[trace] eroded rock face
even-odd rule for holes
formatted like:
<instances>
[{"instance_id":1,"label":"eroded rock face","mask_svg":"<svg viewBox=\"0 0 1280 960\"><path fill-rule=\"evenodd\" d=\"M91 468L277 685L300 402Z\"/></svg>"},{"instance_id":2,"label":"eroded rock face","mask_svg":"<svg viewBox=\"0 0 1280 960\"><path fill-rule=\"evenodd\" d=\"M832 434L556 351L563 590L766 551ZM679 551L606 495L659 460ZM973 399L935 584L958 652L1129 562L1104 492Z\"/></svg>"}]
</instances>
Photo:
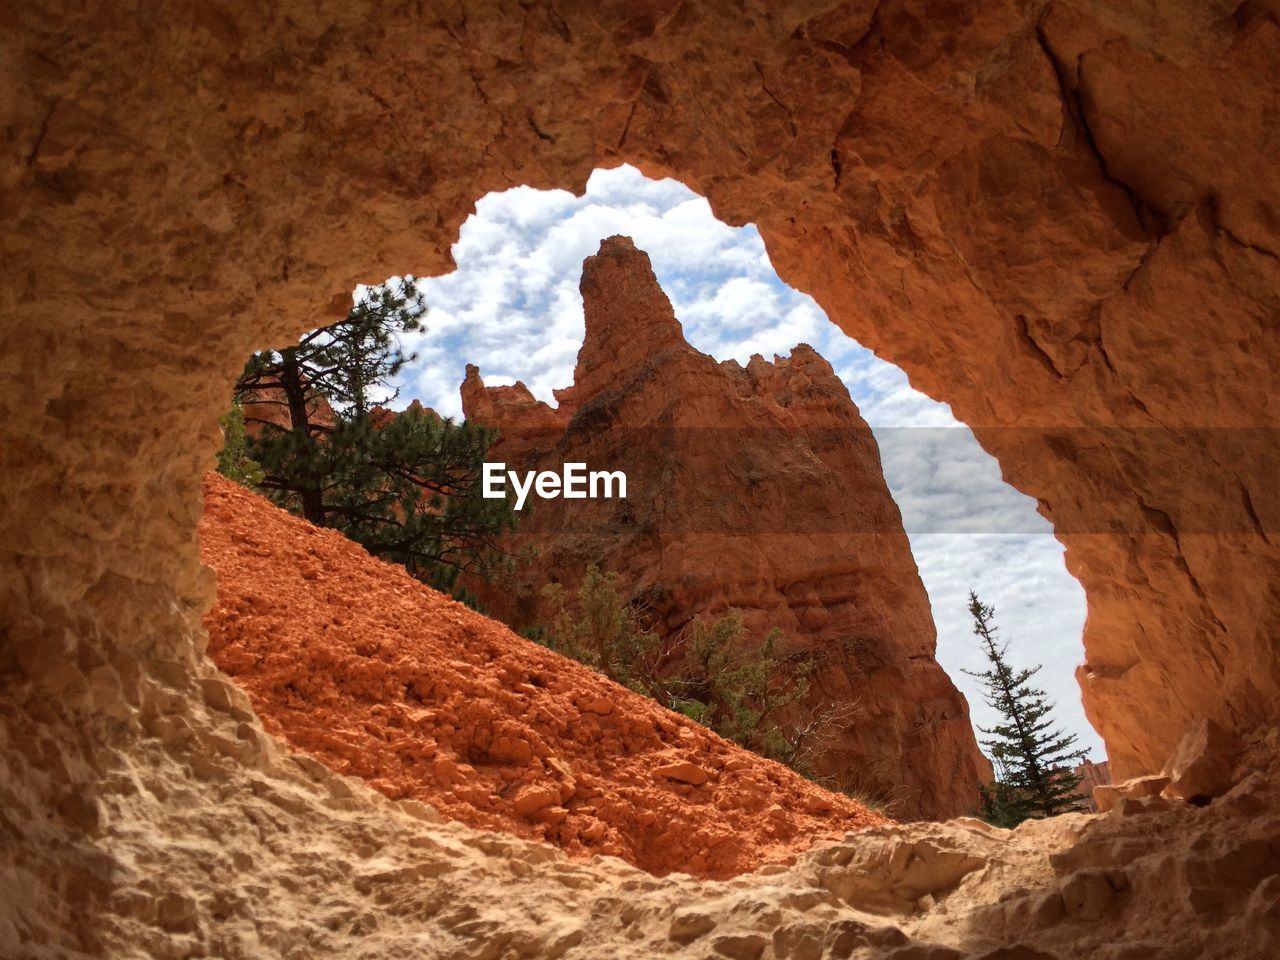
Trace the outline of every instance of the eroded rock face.
<instances>
[{"instance_id":1,"label":"eroded rock face","mask_svg":"<svg viewBox=\"0 0 1280 960\"><path fill-rule=\"evenodd\" d=\"M305 15L153 10L136 17L55 6L16 13L6 33L6 252L12 295L5 305L6 412L43 411L5 447L28 479L6 490L5 560L59 554L47 530L92 530L93 559L73 550L13 610L84 592L108 569L204 604L209 598L191 547L173 563L169 533L144 531L159 514L194 529L196 493L225 384L251 349L316 323L320 296L339 317L352 284L398 270L447 270L449 244L477 196L517 183L576 187L595 165L626 161L688 182L729 222L756 221L783 278L814 295L831 317L969 423L1015 486L1041 500L1090 599L1084 698L1121 777L1155 769L1202 714L1233 728L1276 710L1277 542L1274 317L1280 308L1274 147L1263 119L1277 106L1277 14L1264 2L1233 7L1169 0L1155 19L1131 6L1084 1L919 9L915 3L793 3L732 12L663 2L412 13L391 27L357 3ZM34 357L24 342L36 319L50 331ZM165 428L132 427L154 408L166 410ZM118 428L85 413L121 404ZM11 643L41 647L23 626Z\"/></svg>"},{"instance_id":2,"label":"eroded rock face","mask_svg":"<svg viewBox=\"0 0 1280 960\"><path fill-rule=\"evenodd\" d=\"M51 952L260 955L262 943L355 953L357 932L405 924L373 908L398 898L419 956L422 926L449 933L439 951L475 956L475 938L522 928L516 951L563 954L589 939L543 942L548 909L589 916L573 884L600 887L587 867L514 883L474 835L421 826L360 790L340 799L273 758L260 725L204 703L204 682L217 680L198 623L215 594L195 543L202 477L219 442L215 419L247 354L347 311L353 281L449 269L448 247L477 197L517 183L580 189L593 166L628 161L689 183L729 222L756 222L784 279L814 295L835 321L968 422L1015 486L1041 500L1089 597L1085 705L1107 741L1116 779L1159 771L1184 735L1206 718L1241 736L1277 716L1280 544L1275 488L1280 296L1273 124L1280 92L1274 3L1102 2L680 4L675 1L385 7L366 2L235 6L50 2L0 12L0 213L3 260L0 305L0 772L4 809L2 941ZM1165 956L1273 956L1263 936L1277 896L1263 845L1243 844L1218 803L1169 815L1148 856L1197 862L1170 895L1165 862L1140 928L1061 923L1047 905L1042 926L950 926L958 950L1020 938L1067 956L1076 933L1101 954L1113 941L1172 943ZM395 871L424 861L415 841L466 882L426 884ZM1221 879L1250 910L1203 937L1203 925L1231 913L1215 896ZM1255 789L1240 804L1261 825L1275 798ZM664 901L694 899L696 888L652 880ZM591 924L618 957L627 935L618 925ZM746 913L782 928L745 886ZM459 903L486 876L497 893ZM1120 824L1109 857L1138 828ZM371 892L344 901L354 876Z\"/></svg>"},{"instance_id":3,"label":"eroded rock face","mask_svg":"<svg viewBox=\"0 0 1280 960\"><path fill-rule=\"evenodd\" d=\"M537 551L514 577L473 585L488 611L519 629L550 623L552 614L540 591L550 581L576 589L589 563L619 574L625 595L641 604L646 622L680 654L680 638L696 616L708 623L732 609L742 612L748 643L759 643L773 626L783 630L787 686L797 668L812 670L812 692L783 726L816 730L804 743L812 769L843 788L887 802L894 816L940 818L971 812L979 803L978 787L991 773L974 740L966 702L934 660L935 632L929 604L883 474L874 437L829 364L805 344L785 359L718 362L690 347L645 255L626 237L612 237L584 264L581 284L587 329L571 387L557 392L557 409L534 399L523 385L487 389L472 366L461 390L466 417L499 431L488 459L506 461L508 469L560 472L564 463L585 463L588 470L622 470L627 476L627 499L530 499L509 549L516 557Z\"/></svg>"}]
</instances>

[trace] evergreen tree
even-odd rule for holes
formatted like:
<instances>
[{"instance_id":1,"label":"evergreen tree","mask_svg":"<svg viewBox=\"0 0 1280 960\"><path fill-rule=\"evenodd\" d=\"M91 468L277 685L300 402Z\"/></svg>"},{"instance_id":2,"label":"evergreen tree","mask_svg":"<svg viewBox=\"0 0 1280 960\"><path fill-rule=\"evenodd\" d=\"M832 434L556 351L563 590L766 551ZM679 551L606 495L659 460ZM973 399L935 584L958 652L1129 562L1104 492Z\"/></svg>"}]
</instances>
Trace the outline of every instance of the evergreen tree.
<instances>
[{"instance_id":1,"label":"evergreen tree","mask_svg":"<svg viewBox=\"0 0 1280 960\"><path fill-rule=\"evenodd\" d=\"M246 452L263 472L256 484L281 505L296 510L313 523L339 530L375 555L404 565L416 576L441 589L452 589L460 572L486 574L501 557L498 541L514 524L514 513L508 501L481 497L482 468L494 434L489 430L439 417L415 404L398 415L381 408L399 394L389 383L412 358L402 351L396 334L421 329L425 306L411 279L367 290L342 322L304 334L295 345L254 355L236 386L236 403L248 407Z\"/></svg>"},{"instance_id":2,"label":"evergreen tree","mask_svg":"<svg viewBox=\"0 0 1280 960\"><path fill-rule=\"evenodd\" d=\"M412 574L442 590L451 590L463 572L488 576L502 557L500 539L515 526L514 512L508 499L484 499L481 492L483 466L494 432L467 422L458 424L415 406L377 423L373 417L342 416L326 441L332 469L322 491L327 524L365 546L373 555L405 565Z\"/></svg>"},{"instance_id":3,"label":"evergreen tree","mask_svg":"<svg viewBox=\"0 0 1280 960\"><path fill-rule=\"evenodd\" d=\"M399 395L387 382L415 357L404 355L394 334L420 330L425 306L411 276L402 281L368 289L343 321L304 334L296 345L253 355L237 383L235 397L237 403L280 408L290 428L281 430L277 418L254 416L246 421L260 428L253 436L254 455L268 471L263 486L283 494L299 507L304 517L316 525L328 525L325 487L341 464L349 460L353 452L332 441L322 445L319 439L335 432L335 418L329 411L342 411L349 423L365 422L373 405L389 403Z\"/></svg>"},{"instance_id":4,"label":"evergreen tree","mask_svg":"<svg viewBox=\"0 0 1280 960\"><path fill-rule=\"evenodd\" d=\"M995 784L983 791L983 812L987 819L998 826L1012 826L1031 817L1052 816L1079 806L1076 790L1081 779L1071 770L1088 752L1071 749L1078 737L1059 732L1051 715L1053 707L1043 691L1028 684L1042 667L1016 671L1007 661L1008 644L998 640L993 607L983 604L972 590L969 596L969 611L990 669L980 672L964 671L984 683L986 703L1000 714L1002 721L992 728L978 728L990 738L981 741L990 751L997 775Z\"/></svg>"},{"instance_id":5,"label":"evergreen tree","mask_svg":"<svg viewBox=\"0 0 1280 960\"><path fill-rule=\"evenodd\" d=\"M248 455L246 434L243 410L240 404L233 403L232 409L218 420L224 434L224 444L217 457L218 472L236 482L250 488L255 487L263 481L264 475L261 466Z\"/></svg>"}]
</instances>

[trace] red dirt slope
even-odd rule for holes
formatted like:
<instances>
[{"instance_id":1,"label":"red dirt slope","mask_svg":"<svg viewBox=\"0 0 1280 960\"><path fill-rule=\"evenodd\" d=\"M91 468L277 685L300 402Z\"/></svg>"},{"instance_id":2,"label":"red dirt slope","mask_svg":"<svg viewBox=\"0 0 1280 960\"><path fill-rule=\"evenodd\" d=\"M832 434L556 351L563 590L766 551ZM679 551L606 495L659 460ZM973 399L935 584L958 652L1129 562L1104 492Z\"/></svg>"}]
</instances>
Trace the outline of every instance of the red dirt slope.
<instances>
[{"instance_id":1,"label":"red dirt slope","mask_svg":"<svg viewBox=\"0 0 1280 960\"><path fill-rule=\"evenodd\" d=\"M879 814L723 740L701 726L527 640L414 580L401 568L378 561L334 531L317 529L214 473L205 482L206 509L200 528L202 556L218 572L218 604L205 618L212 659L245 688L267 727L299 750L344 773L361 776L390 798L418 798L464 824L557 843L572 855L613 854L656 874L678 871L719 879L790 857L819 840L882 821Z\"/></svg>"}]
</instances>

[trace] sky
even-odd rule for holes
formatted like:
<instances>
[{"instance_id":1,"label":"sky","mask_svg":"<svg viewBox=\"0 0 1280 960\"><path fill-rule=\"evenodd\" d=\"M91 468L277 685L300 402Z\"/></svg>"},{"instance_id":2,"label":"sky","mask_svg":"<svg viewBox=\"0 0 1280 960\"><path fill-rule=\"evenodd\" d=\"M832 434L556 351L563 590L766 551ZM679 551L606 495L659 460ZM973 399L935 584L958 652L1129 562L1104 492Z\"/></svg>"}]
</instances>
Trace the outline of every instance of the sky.
<instances>
[{"instance_id":1,"label":"sky","mask_svg":"<svg viewBox=\"0 0 1280 960\"><path fill-rule=\"evenodd\" d=\"M467 363L476 363L487 386L524 382L538 398L554 404L552 389L569 385L585 327L579 287L582 261L610 234L628 235L647 253L692 346L721 360L788 355L796 343L808 343L831 363L878 439L887 483L900 508L938 629L937 659L967 697L975 723L990 727L996 715L984 705L978 683L962 672L985 667L966 607L970 588L992 606L1016 666L1043 664L1037 682L1057 705L1057 719L1097 761L1106 758L1100 739L1085 719L1073 670L1083 658L1084 591L1065 569L1062 548L1031 500L1002 482L998 466L948 408L911 388L903 371L880 360L837 328L811 298L789 287L775 275L756 227L733 228L717 220L705 200L675 180L651 181L629 166L594 172L583 195L521 187L480 198L453 249L455 272L418 281L428 306L425 332L405 337L417 357L401 373L399 407L415 399L443 414L462 418L458 389Z\"/></svg>"}]
</instances>

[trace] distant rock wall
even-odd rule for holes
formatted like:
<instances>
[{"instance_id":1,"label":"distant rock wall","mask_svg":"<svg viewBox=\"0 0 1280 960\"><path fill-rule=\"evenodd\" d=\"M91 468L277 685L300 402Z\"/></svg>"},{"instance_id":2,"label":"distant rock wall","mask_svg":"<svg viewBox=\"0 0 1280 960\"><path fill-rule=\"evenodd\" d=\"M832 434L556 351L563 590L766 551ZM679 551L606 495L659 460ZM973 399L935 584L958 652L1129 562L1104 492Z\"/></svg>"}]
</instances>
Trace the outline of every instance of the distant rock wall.
<instances>
[{"instance_id":1,"label":"distant rock wall","mask_svg":"<svg viewBox=\"0 0 1280 960\"><path fill-rule=\"evenodd\" d=\"M538 553L515 578L474 586L489 611L519 628L548 622L539 588L554 580L575 589L588 563L620 574L628 596L640 599L660 636L675 637L697 616L709 621L734 608L742 612L750 641L759 642L772 626L783 629L789 659L805 658L815 667L810 698L789 726L828 713L834 720L816 755L816 771L845 786L888 801L895 816L940 818L970 812L978 803L978 784L991 775L970 727L967 704L934 659L935 627L896 505L885 484L874 437L830 365L807 345L798 345L787 359L718 362L690 347L645 255L626 237L612 237L584 264L581 284L587 328L571 387L557 392L557 409L535 400L523 385L487 389L472 366L461 390L467 419L497 428L500 437L488 456L518 470L560 470L565 462L584 462L590 470L624 470L628 480L627 500L530 500L510 548L515 555L531 547Z\"/></svg>"}]
</instances>

